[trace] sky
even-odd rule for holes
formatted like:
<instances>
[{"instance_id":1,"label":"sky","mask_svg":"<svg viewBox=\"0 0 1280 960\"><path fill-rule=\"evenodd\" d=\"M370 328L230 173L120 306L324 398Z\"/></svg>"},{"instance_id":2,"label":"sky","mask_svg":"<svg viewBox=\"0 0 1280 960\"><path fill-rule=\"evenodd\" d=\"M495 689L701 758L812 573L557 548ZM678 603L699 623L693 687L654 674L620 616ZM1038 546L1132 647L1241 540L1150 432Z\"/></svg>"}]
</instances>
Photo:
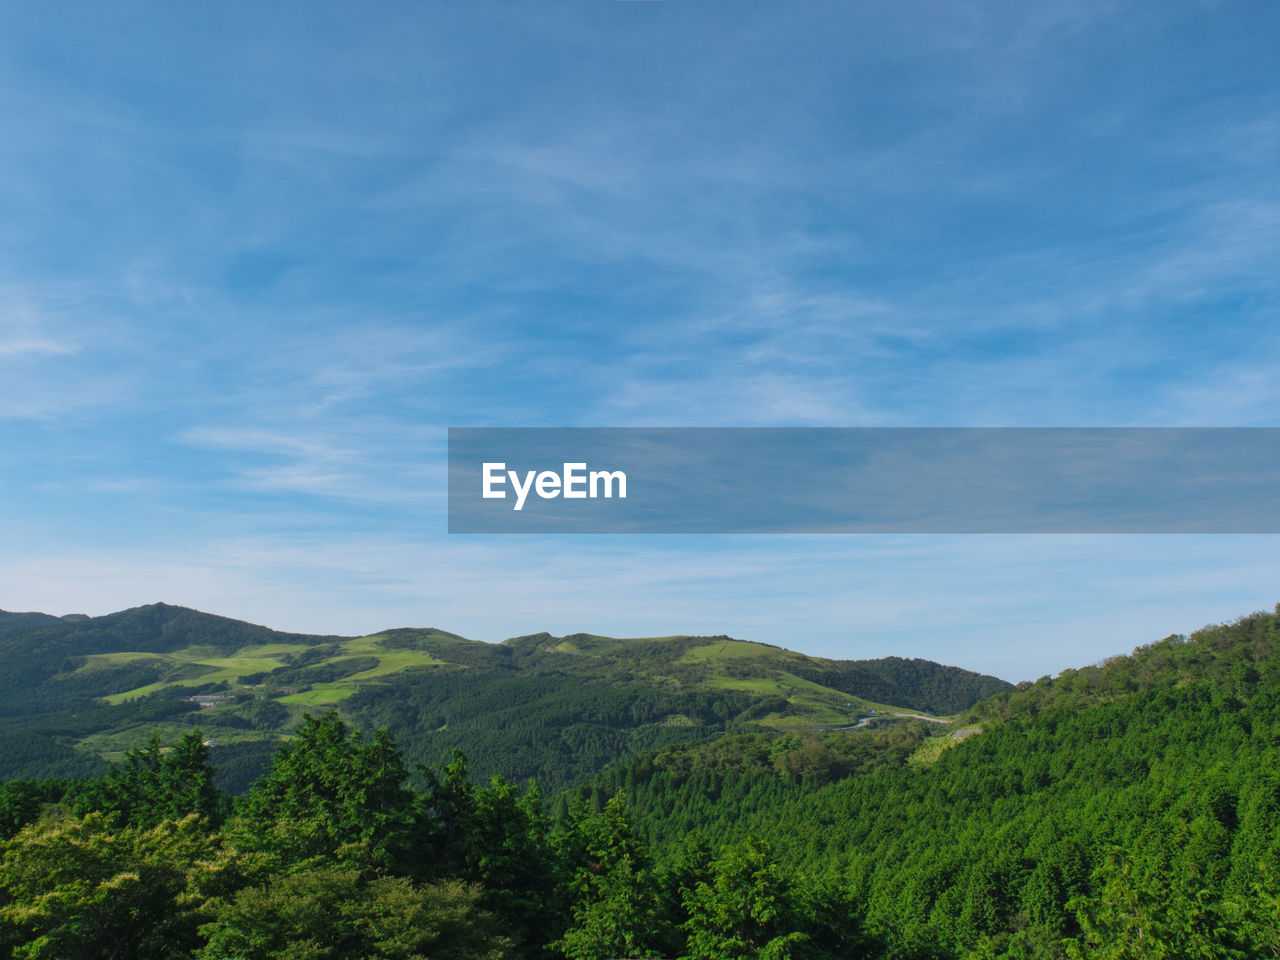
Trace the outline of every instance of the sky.
<instances>
[{"instance_id":1,"label":"sky","mask_svg":"<svg viewBox=\"0 0 1280 960\"><path fill-rule=\"evenodd\" d=\"M1086 663L1280 602L1280 538L1265 535L469 536L446 533L445 446L448 426L1280 426L1280 73L1273 62L1280 8L1268 2L796 2L617 2L88 4L0 5L0 609L98 614L161 600L294 631L358 634L395 626L434 626L488 642L541 630L615 635L727 634L830 657L921 656L1022 681Z\"/></svg>"}]
</instances>

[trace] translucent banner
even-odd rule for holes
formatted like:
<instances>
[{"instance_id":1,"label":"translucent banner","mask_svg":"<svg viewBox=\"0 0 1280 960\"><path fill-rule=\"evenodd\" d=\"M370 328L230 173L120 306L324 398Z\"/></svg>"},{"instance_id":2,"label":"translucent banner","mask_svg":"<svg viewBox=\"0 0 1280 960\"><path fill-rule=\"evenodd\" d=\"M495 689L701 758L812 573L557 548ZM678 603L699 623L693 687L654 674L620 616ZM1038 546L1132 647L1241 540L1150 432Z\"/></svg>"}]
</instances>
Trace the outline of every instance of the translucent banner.
<instances>
[{"instance_id":1,"label":"translucent banner","mask_svg":"<svg viewBox=\"0 0 1280 960\"><path fill-rule=\"evenodd\" d=\"M450 428L449 433L449 531L455 533L1280 533L1280 428Z\"/></svg>"}]
</instances>

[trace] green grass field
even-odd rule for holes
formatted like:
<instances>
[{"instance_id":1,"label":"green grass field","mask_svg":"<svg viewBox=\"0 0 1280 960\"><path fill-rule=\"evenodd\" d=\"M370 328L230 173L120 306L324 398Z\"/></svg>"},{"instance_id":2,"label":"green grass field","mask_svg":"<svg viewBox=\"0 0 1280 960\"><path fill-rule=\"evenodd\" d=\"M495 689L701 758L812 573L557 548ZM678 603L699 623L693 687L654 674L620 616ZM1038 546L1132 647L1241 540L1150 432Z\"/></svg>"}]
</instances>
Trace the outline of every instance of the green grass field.
<instances>
[{"instance_id":1,"label":"green grass field","mask_svg":"<svg viewBox=\"0 0 1280 960\"><path fill-rule=\"evenodd\" d=\"M278 702L303 706L318 706L335 704L357 692L358 687L354 685L342 684L318 684L312 689L278 698Z\"/></svg>"},{"instance_id":2,"label":"green grass field","mask_svg":"<svg viewBox=\"0 0 1280 960\"><path fill-rule=\"evenodd\" d=\"M234 689L243 678L276 670L287 665L288 658L308 650L305 644L274 643L246 646L229 655L204 647L194 646L163 654L128 651L88 656L78 672L93 672L112 666L143 661L160 663L165 668L165 677L152 683L112 693L102 698L108 703L117 704L167 689L222 683ZM336 654L307 666L331 665L358 657L375 657L378 664L334 683L317 683L313 689L279 698L284 703L314 705L335 703L352 695L361 683L373 681L410 668L441 665L442 661L423 650L399 648L387 650L384 646L384 636L372 635L338 642Z\"/></svg>"},{"instance_id":3,"label":"green grass field","mask_svg":"<svg viewBox=\"0 0 1280 960\"><path fill-rule=\"evenodd\" d=\"M704 644L687 651L678 662L683 663L698 663L733 659L775 657L781 652L772 648L746 641L726 640Z\"/></svg>"}]
</instances>

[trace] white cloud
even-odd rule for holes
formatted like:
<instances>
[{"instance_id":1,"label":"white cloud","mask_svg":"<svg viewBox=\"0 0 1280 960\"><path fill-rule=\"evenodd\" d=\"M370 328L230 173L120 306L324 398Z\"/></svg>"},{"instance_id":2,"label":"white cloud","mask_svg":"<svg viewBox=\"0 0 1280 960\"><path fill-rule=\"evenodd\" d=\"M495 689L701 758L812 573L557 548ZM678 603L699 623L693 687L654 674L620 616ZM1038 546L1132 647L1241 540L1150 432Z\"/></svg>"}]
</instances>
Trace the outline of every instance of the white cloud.
<instances>
[{"instance_id":1,"label":"white cloud","mask_svg":"<svg viewBox=\"0 0 1280 960\"><path fill-rule=\"evenodd\" d=\"M0 339L0 357L36 354L37 355L60 355L74 353L78 348L73 345L63 342L58 342L50 339L15 336L11 336Z\"/></svg>"}]
</instances>

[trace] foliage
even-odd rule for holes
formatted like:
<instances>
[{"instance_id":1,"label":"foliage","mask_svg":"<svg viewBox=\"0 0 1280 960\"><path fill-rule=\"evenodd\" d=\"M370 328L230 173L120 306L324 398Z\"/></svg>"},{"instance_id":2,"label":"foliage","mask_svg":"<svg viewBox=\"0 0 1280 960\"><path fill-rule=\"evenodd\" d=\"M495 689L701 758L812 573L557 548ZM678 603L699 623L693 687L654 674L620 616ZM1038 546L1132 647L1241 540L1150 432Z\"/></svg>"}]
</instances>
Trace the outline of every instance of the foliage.
<instances>
[{"instance_id":1,"label":"foliage","mask_svg":"<svg viewBox=\"0 0 1280 960\"><path fill-rule=\"evenodd\" d=\"M163 752L158 735L154 736L146 748L128 752L122 763L113 768L104 778L68 792L67 798L79 814L95 811L117 813L123 823L139 826L152 826L166 820L177 820L190 815L220 820L226 811L225 799L212 786L213 770L208 763L208 749L203 743L201 732L197 730L183 736L171 750Z\"/></svg>"},{"instance_id":2,"label":"foliage","mask_svg":"<svg viewBox=\"0 0 1280 960\"><path fill-rule=\"evenodd\" d=\"M688 949L691 960L786 960L806 938L793 902L791 885L770 858L767 845L749 838L741 843L728 848L711 865L711 877L693 888L684 904L690 919L684 924L689 934Z\"/></svg>"},{"instance_id":3,"label":"foliage","mask_svg":"<svg viewBox=\"0 0 1280 960\"><path fill-rule=\"evenodd\" d=\"M494 920L478 909L479 889L456 881L418 887L404 877L365 878L356 867L327 863L269 877L263 885L243 888L218 912L217 919L199 928L207 943L194 955L201 960L339 960L356 957L373 960L499 960L506 955L507 942L494 931Z\"/></svg>"},{"instance_id":4,"label":"foliage","mask_svg":"<svg viewBox=\"0 0 1280 960\"><path fill-rule=\"evenodd\" d=\"M268 774L249 793L229 830L240 849L272 851L293 860L334 853L349 844L363 844L378 863L388 863L396 856L406 838L412 813L412 796L404 786L407 774L400 756L386 731L380 731L367 743L347 726L334 711L317 718L308 715L294 740L280 748Z\"/></svg>"},{"instance_id":5,"label":"foliage","mask_svg":"<svg viewBox=\"0 0 1280 960\"><path fill-rule=\"evenodd\" d=\"M114 817L93 812L82 819L27 826L4 846L0 869L0 945L11 957L32 960L135 958L142 960L188 957L199 942L195 931L202 917L197 904L185 897L189 871L211 851L212 839L195 815L147 828L119 824Z\"/></svg>"},{"instance_id":6,"label":"foliage","mask_svg":"<svg viewBox=\"0 0 1280 960\"><path fill-rule=\"evenodd\" d=\"M410 780L404 759L385 730L365 738L334 713L309 718L224 822L227 799L211 786L205 749L196 735L167 750L157 740L96 780L15 782L0 788L0 957L506 957L535 960L676 956L697 960L884 958L1063 960L1078 957L1224 958L1280 957L1280 628L1276 616L1260 614L993 696L957 720L982 729L922 765L907 762L932 729L910 720L872 731L748 731L633 753L545 808L536 786L518 790L499 775L475 783L462 753ZM508 647L512 670L551 659L547 639L527 638ZM669 665L706 647L677 641ZM575 650L605 649L606 639L582 637ZM587 691L593 710L617 710ZM739 661L758 655L746 645L733 649ZM708 699L708 717L726 702Z\"/></svg>"},{"instance_id":7,"label":"foliage","mask_svg":"<svg viewBox=\"0 0 1280 960\"><path fill-rule=\"evenodd\" d=\"M561 858L550 842L550 824L542 808L541 794L533 784L521 795L501 777L493 776L487 786L478 787L469 780L466 758L457 752L448 764L422 771L428 787L416 800L413 833L405 864L407 872L422 879L459 878L477 885L483 891L481 905L506 918L511 937L518 944L545 943L554 937L563 909Z\"/></svg>"},{"instance_id":8,"label":"foliage","mask_svg":"<svg viewBox=\"0 0 1280 960\"><path fill-rule=\"evenodd\" d=\"M625 795L618 793L596 814L581 815L571 828L570 846L578 861L569 887L574 895L569 926L554 946L572 960L612 957L644 958L662 956L658 947L664 940L664 925L648 857L634 836L625 808Z\"/></svg>"}]
</instances>

